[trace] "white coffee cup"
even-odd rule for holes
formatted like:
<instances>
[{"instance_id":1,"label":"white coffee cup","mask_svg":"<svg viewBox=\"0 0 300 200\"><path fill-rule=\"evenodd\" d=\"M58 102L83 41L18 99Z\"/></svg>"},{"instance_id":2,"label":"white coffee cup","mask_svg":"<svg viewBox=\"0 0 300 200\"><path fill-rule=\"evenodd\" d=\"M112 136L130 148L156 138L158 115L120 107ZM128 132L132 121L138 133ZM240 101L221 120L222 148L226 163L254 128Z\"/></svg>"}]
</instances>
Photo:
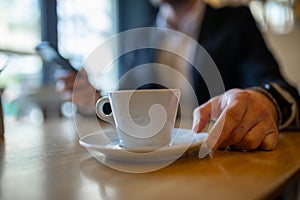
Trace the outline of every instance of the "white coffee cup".
<instances>
[{"instance_id":1,"label":"white coffee cup","mask_svg":"<svg viewBox=\"0 0 300 200\"><path fill-rule=\"evenodd\" d=\"M148 90L127 90L111 91L107 93L109 95L99 99L96 104L96 112L99 118L114 125L116 128L121 146L128 150L137 151L150 151L157 150L169 144L171 140L171 133L175 123L181 91L178 89L150 89ZM112 112L110 113L105 113L103 109L108 102L110 104Z\"/></svg>"}]
</instances>

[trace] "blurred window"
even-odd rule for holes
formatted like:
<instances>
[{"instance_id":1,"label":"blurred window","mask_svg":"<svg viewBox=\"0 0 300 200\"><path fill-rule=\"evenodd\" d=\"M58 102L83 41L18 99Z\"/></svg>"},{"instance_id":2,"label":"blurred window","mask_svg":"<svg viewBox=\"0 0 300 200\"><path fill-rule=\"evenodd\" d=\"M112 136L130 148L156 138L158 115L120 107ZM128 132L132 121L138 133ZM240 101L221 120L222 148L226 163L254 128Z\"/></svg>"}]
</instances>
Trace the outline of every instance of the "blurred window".
<instances>
[{"instance_id":1,"label":"blurred window","mask_svg":"<svg viewBox=\"0 0 300 200\"><path fill-rule=\"evenodd\" d=\"M48 5L48 0L1 0L0 6L0 87L5 87L5 92L3 98L4 111L6 115L19 115L19 108L15 105L16 100L22 96L30 95L41 88L46 82L45 76L51 76L43 66L41 59L36 54L34 48L42 39L42 27L46 27L45 31L52 27L55 20L49 21L41 18L49 16L41 16L41 5ZM47 34L52 34L50 38L57 38L59 51L64 57L69 58L72 64L76 67L80 67L87 56L93 50L107 38L116 32L116 0L91 0L87 1L77 0L56 0L56 10L49 9L48 6L42 8L47 9L45 13L56 16L57 15L57 29L57 35L53 36L54 31ZM7 64L6 68L2 72L2 66Z\"/></svg>"},{"instance_id":2,"label":"blurred window","mask_svg":"<svg viewBox=\"0 0 300 200\"><path fill-rule=\"evenodd\" d=\"M276 34L286 34L290 33L293 29L295 25L294 18L294 9L295 1L293 0L267 0L263 1L259 0L252 0L249 5L253 15L258 22L262 31L269 30L273 33Z\"/></svg>"},{"instance_id":3,"label":"blurred window","mask_svg":"<svg viewBox=\"0 0 300 200\"><path fill-rule=\"evenodd\" d=\"M83 63L88 57L88 55L107 39L117 32L116 10L116 0L90 0L87 2L80 0L57 0L58 33L58 49L63 56L69 59L73 66L77 68L81 67ZM97 81L102 69L100 67L97 69L92 69L90 76L92 76L91 81ZM113 55L113 49L108 49L105 51L108 55L102 55L111 58Z\"/></svg>"},{"instance_id":4,"label":"blurred window","mask_svg":"<svg viewBox=\"0 0 300 200\"><path fill-rule=\"evenodd\" d=\"M7 65L0 74L0 87L6 87L5 94L4 112L11 114L15 114L16 108L9 103L18 97L35 89L41 85L42 77L42 64L39 58L35 55L34 50L35 45L41 40L40 11L39 6L39 0L2 0L0 4L0 65Z\"/></svg>"}]
</instances>

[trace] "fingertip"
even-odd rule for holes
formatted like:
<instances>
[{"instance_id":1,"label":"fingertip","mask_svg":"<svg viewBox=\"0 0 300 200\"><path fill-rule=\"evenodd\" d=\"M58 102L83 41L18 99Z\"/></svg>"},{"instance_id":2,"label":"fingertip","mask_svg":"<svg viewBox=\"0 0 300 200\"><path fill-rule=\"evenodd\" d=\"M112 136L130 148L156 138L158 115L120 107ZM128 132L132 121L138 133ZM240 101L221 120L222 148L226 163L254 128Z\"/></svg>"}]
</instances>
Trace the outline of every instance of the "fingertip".
<instances>
[{"instance_id":1,"label":"fingertip","mask_svg":"<svg viewBox=\"0 0 300 200\"><path fill-rule=\"evenodd\" d=\"M192 130L195 132L208 132L209 129L207 128L210 127L210 125L209 120L206 120L202 118L195 118L193 119L193 123Z\"/></svg>"},{"instance_id":2,"label":"fingertip","mask_svg":"<svg viewBox=\"0 0 300 200\"><path fill-rule=\"evenodd\" d=\"M209 121L208 126L208 131L207 129L208 135L207 142L210 147L214 150L218 149L220 147L224 140L224 135L222 135L223 127L222 118L220 121L220 118L217 122L213 120Z\"/></svg>"},{"instance_id":3,"label":"fingertip","mask_svg":"<svg viewBox=\"0 0 300 200\"><path fill-rule=\"evenodd\" d=\"M193 121L192 129L194 132L198 132L199 130L198 129L200 120L197 116L196 119L194 116Z\"/></svg>"},{"instance_id":4,"label":"fingertip","mask_svg":"<svg viewBox=\"0 0 300 200\"><path fill-rule=\"evenodd\" d=\"M270 151L274 150L277 147L279 139L279 135L278 131L275 131L271 133L266 136L261 143L259 147L260 149Z\"/></svg>"},{"instance_id":5,"label":"fingertip","mask_svg":"<svg viewBox=\"0 0 300 200\"><path fill-rule=\"evenodd\" d=\"M209 138L208 138L206 142L206 145L212 150L216 150L220 147L217 145L217 141L213 139Z\"/></svg>"},{"instance_id":6,"label":"fingertip","mask_svg":"<svg viewBox=\"0 0 300 200\"><path fill-rule=\"evenodd\" d=\"M59 80L56 82L55 89L59 92L63 92L65 87L65 82L61 80Z\"/></svg>"},{"instance_id":7,"label":"fingertip","mask_svg":"<svg viewBox=\"0 0 300 200\"><path fill-rule=\"evenodd\" d=\"M193 112L193 119L199 119L200 117L200 110L199 112L200 108L201 107L198 107L194 109Z\"/></svg>"},{"instance_id":8,"label":"fingertip","mask_svg":"<svg viewBox=\"0 0 300 200\"><path fill-rule=\"evenodd\" d=\"M193 124L192 129L194 132L198 132L202 131L206 127L209 122L210 118L210 114L203 105L202 106L195 108L193 114Z\"/></svg>"}]
</instances>

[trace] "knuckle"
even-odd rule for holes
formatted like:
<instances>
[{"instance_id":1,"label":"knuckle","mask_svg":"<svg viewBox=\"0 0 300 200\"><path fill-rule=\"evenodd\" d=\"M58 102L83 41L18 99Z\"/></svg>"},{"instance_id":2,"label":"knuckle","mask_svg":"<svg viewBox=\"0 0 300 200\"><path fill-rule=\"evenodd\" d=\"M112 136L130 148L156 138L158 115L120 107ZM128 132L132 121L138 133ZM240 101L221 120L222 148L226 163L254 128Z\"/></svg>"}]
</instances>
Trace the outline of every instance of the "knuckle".
<instances>
[{"instance_id":1,"label":"knuckle","mask_svg":"<svg viewBox=\"0 0 300 200\"><path fill-rule=\"evenodd\" d=\"M252 97L250 93L248 91L239 89L235 89L234 92L235 90L235 98L241 100L247 100L247 101L251 99L252 99Z\"/></svg>"},{"instance_id":2,"label":"knuckle","mask_svg":"<svg viewBox=\"0 0 300 200\"><path fill-rule=\"evenodd\" d=\"M242 138L240 139L242 140L237 143L233 145L234 148L242 150L253 150L257 149L260 145L261 141L252 134L247 134Z\"/></svg>"},{"instance_id":3,"label":"knuckle","mask_svg":"<svg viewBox=\"0 0 300 200\"><path fill-rule=\"evenodd\" d=\"M242 117L240 111L236 108L235 107L228 109L226 112L226 118L233 121L235 124L239 124L241 120Z\"/></svg>"},{"instance_id":4,"label":"knuckle","mask_svg":"<svg viewBox=\"0 0 300 200\"><path fill-rule=\"evenodd\" d=\"M232 142L230 143L235 144L239 142L240 142L243 137L243 134L246 132L242 130L237 128L238 129L233 130L232 134L231 135L231 140Z\"/></svg>"},{"instance_id":5,"label":"knuckle","mask_svg":"<svg viewBox=\"0 0 300 200\"><path fill-rule=\"evenodd\" d=\"M235 133L232 137L231 142L233 144L237 144L239 141L240 143L240 141L242 137L240 135L236 134Z\"/></svg>"},{"instance_id":6,"label":"knuckle","mask_svg":"<svg viewBox=\"0 0 300 200\"><path fill-rule=\"evenodd\" d=\"M207 106L202 105L198 107L197 112L200 113L206 112L208 110Z\"/></svg>"},{"instance_id":7,"label":"knuckle","mask_svg":"<svg viewBox=\"0 0 300 200\"><path fill-rule=\"evenodd\" d=\"M241 98L243 98L247 99L251 98L251 94L247 91L245 90L241 90L240 93Z\"/></svg>"},{"instance_id":8,"label":"knuckle","mask_svg":"<svg viewBox=\"0 0 300 200\"><path fill-rule=\"evenodd\" d=\"M208 105L202 105L198 107L194 110L193 116L195 117L196 116L200 118L203 117L209 117L210 115L210 106Z\"/></svg>"},{"instance_id":9,"label":"knuckle","mask_svg":"<svg viewBox=\"0 0 300 200\"><path fill-rule=\"evenodd\" d=\"M236 131L243 133L247 132L246 131L246 129L244 125L242 124L240 124L240 127L239 125Z\"/></svg>"},{"instance_id":10,"label":"knuckle","mask_svg":"<svg viewBox=\"0 0 300 200\"><path fill-rule=\"evenodd\" d=\"M276 128L277 130L277 126L274 120L270 117L268 118L267 118L263 120L262 119L263 127L264 127L263 131L268 132L273 132Z\"/></svg>"},{"instance_id":11,"label":"knuckle","mask_svg":"<svg viewBox=\"0 0 300 200\"><path fill-rule=\"evenodd\" d=\"M251 149L255 149L259 146L260 142L261 141L259 141L251 134L249 134L244 138L245 148L249 150Z\"/></svg>"},{"instance_id":12,"label":"knuckle","mask_svg":"<svg viewBox=\"0 0 300 200\"><path fill-rule=\"evenodd\" d=\"M263 117L267 116L268 112L269 113L266 107L261 104L257 104L255 107L256 113L257 111L257 116L265 116Z\"/></svg>"},{"instance_id":13,"label":"knuckle","mask_svg":"<svg viewBox=\"0 0 300 200\"><path fill-rule=\"evenodd\" d=\"M273 132L266 136L266 137L262 142L260 146L261 149L264 150L274 150L277 146L279 138L279 132L277 130L273 130L275 131Z\"/></svg>"}]
</instances>

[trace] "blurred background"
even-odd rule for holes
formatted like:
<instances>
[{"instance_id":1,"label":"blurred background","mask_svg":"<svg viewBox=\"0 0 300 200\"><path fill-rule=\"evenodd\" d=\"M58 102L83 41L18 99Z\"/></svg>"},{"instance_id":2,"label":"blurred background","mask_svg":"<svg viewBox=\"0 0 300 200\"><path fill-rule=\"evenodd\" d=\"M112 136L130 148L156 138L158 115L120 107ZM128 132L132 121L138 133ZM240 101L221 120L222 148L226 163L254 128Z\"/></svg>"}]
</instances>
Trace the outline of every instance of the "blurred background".
<instances>
[{"instance_id":1,"label":"blurred background","mask_svg":"<svg viewBox=\"0 0 300 200\"><path fill-rule=\"evenodd\" d=\"M152 7L147 0L91 0L87 1L75 0L1 0L0 6L0 88L5 88L2 96L2 103L5 120L14 121L24 121L39 124L48 117L68 117L68 105L64 103L54 88L55 82L55 70L41 60L35 51L35 46L42 41L50 41L59 51L62 56L68 59L77 69L81 66L88 54L109 37L118 32L137 27L150 21L156 12L156 8ZM300 69L299 65L300 39L300 0L272 0L256 1L252 0L249 5L254 16L269 45L282 67L282 71L286 78L300 89ZM147 17L138 17L142 15Z\"/></svg>"}]
</instances>

